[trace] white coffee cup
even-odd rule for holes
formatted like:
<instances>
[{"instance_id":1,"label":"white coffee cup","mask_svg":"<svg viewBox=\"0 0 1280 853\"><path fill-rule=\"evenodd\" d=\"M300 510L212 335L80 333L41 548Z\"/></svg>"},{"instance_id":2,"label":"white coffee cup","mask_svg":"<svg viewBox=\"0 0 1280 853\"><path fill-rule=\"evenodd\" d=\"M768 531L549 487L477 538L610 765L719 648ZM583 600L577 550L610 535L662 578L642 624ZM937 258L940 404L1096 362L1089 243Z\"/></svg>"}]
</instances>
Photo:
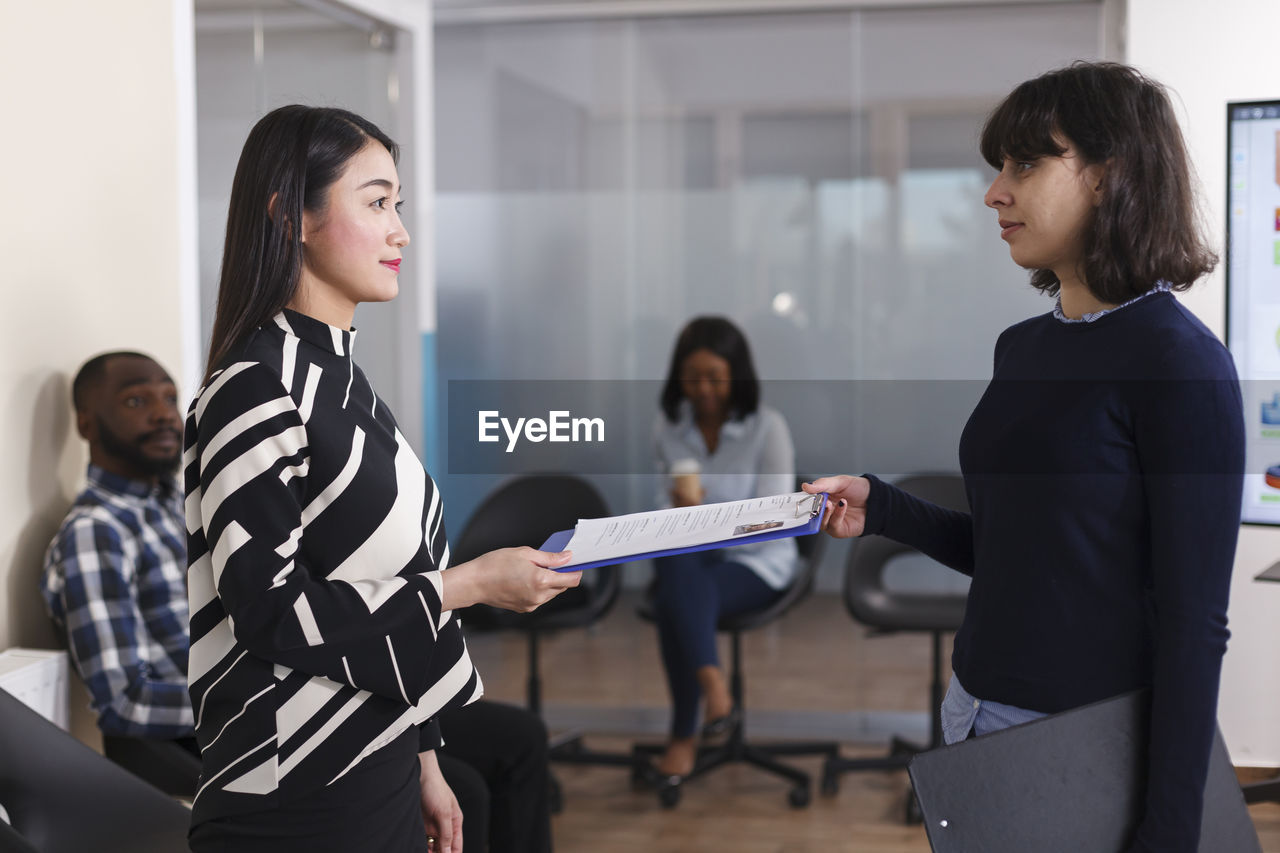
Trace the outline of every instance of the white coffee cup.
<instances>
[{"instance_id":1,"label":"white coffee cup","mask_svg":"<svg viewBox=\"0 0 1280 853\"><path fill-rule=\"evenodd\" d=\"M698 504L702 503L703 493L700 483L700 464L696 459L686 458L674 462L670 468L672 490L679 499L679 502L687 505Z\"/></svg>"}]
</instances>

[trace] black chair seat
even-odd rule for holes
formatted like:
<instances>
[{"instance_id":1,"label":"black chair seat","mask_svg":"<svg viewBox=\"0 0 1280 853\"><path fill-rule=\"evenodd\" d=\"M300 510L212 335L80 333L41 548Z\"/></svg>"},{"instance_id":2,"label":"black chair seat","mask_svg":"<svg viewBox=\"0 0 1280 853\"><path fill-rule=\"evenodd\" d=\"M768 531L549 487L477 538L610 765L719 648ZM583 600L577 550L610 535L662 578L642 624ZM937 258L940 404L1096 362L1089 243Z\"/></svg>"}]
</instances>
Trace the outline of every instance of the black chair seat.
<instances>
[{"instance_id":1,"label":"black chair seat","mask_svg":"<svg viewBox=\"0 0 1280 853\"><path fill-rule=\"evenodd\" d=\"M803 565L797 568L797 579L789 586L781 597L765 608L724 617L718 620L717 630L723 632L736 632L749 631L770 624L788 612L810 593L819 562L809 557L801 557ZM811 554L819 558L825 545L825 534L816 534L800 538L817 540L813 544ZM801 573L807 576L801 578Z\"/></svg>"},{"instance_id":2,"label":"black chair seat","mask_svg":"<svg viewBox=\"0 0 1280 853\"><path fill-rule=\"evenodd\" d=\"M723 633L752 630L766 625L781 617L800 601L811 590L802 588L803 584L792 584L781 597L765 608L723 617L717 621L717 631ZM636 606L637 614L646 621L656 621L656 613L653 601L653 590L651 585L642 602Z\"/></svg>"},{"instance_id":3,"label":"black chair seat","mask_svg":"<svg viewBox=\"0 0 1280 853\"><path fill-rule=\"evenodd\" d=\"M895 593L880 591L864 593L860 605L852 614L855 618L881 632L895 632L902 631L927 632L935 630L957 631L962 623L965 611L965 597L956 595L943 594ZM873 623L871 615L872 610L875 614Z\"/></svg>"}]
</instances>

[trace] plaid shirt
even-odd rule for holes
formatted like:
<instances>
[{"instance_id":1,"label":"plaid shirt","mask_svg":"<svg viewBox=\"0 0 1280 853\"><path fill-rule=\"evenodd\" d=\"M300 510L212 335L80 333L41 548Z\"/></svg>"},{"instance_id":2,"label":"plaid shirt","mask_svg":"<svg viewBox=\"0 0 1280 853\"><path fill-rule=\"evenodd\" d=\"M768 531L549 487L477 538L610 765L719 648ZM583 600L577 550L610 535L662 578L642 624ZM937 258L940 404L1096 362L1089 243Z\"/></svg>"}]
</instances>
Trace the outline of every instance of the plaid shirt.
<instances>
[{"instance_id":1,"label":"plaid shirt","mask_svg":"<svg viewBox=\"0 0 1280 853\"><path fill-rule=\"evenodd\" d=\"M158 487L121 477L89 464L87 487L77 498L46 554L43 594L50 615L64 632L73 661L88 687L101 730L107 734L138 737L173 738L192 735L194 723L186 676L189 650L185 517L182 493L175 480L163 481Z\"/></svg>"}]
</instances>

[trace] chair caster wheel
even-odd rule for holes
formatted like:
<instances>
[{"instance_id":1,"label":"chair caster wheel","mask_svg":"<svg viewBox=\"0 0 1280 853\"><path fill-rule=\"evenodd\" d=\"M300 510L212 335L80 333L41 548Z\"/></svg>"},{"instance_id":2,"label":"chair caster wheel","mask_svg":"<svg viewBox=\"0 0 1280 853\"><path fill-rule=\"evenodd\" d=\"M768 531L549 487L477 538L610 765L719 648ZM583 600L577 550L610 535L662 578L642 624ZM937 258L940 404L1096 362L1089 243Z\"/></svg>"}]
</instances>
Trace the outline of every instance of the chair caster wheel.
<instances>
[{"instance_id":1,"label":"chair caster wheel","mask_svg":"<svg viewBox=\"0 0 1280 853\"><path fill-rule=\"evenodd\" d=\"M837 773L826 770L824 770L821 780L820 789L822 794L829 797L837 795L839 791L839 778Z\"/></svg>"},{"instance_id":2,"label":"chair caster wheel","mask_svg":"<svg viewBox=\"0 0 1280 853\"><path fill-rule=\"evenodd\" d=\"M811 797L810 791L808 785L798 785L790 789L788 795L788 801L791 807L798 809L807 807L810 803Z\"/></svg>"},{"instance_id":3,"label":"chair caster wheel","mask_svg":"<svg viewBox=\"0 0 1280 853\"><path fill-rule=\"evenodd\" d=\"M679 783L672 784L665 783L660 786L658 793L659 801L662 807L666 809L672 809L678 804L681 798L681 788Z\"/></svg>"}]
</instances>

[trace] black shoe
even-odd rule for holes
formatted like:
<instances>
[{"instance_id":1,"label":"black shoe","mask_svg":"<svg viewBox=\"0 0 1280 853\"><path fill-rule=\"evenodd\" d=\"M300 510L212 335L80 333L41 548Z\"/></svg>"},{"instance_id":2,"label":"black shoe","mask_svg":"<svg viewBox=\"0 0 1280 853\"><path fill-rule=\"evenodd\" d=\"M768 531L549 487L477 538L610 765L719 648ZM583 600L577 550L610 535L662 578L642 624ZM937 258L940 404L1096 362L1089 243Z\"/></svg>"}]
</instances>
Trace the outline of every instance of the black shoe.
<instances>
[{"instance_id":1,"label":"black shoe","mask_svg":"<svg viewBox=\"0 0 1280 853\"><path fill-rule=\"evenodd\" d=\"M706 721L701 730L702 740L719 740L726 737L742 724L742 709L738 706L734 706L728 714L717 719Z\"/></svg>"}]
</instances>

